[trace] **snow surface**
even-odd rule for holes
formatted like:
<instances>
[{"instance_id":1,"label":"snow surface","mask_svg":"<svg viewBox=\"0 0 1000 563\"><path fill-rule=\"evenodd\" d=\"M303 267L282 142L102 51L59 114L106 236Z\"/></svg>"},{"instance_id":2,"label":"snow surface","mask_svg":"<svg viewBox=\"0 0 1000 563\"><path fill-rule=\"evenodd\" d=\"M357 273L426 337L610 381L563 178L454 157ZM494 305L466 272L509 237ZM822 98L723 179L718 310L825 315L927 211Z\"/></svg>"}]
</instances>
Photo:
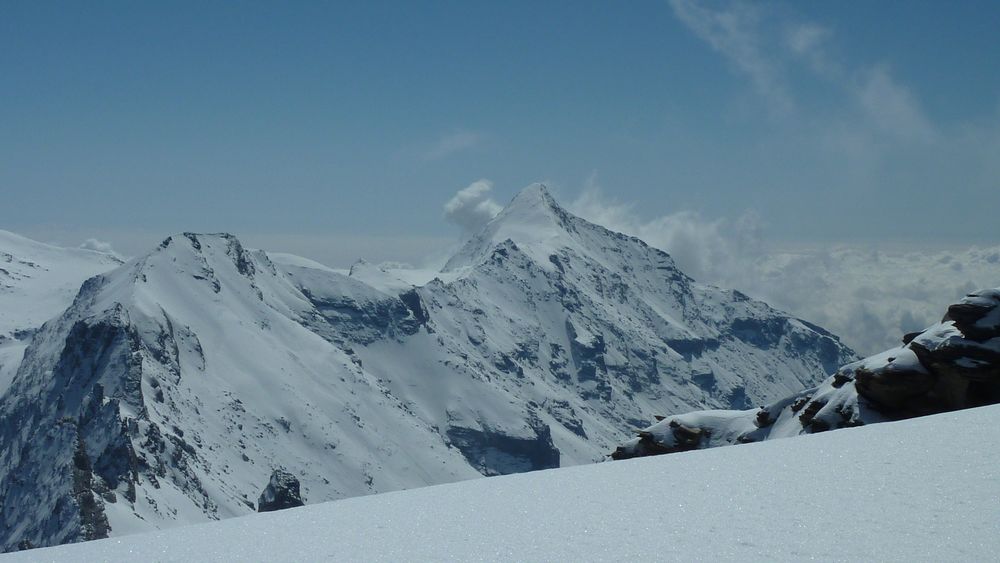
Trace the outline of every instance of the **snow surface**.
<instances>
[{"instance_id":1,"label":"snow surface","mask_svg":"<svg viewBox=\"0 0 1000 563\"><path fill-rule=\"evenodd\" d=\"M982 561L994 559L1000 547L1000 450L992 446L1000 419L1000 405L785 440L486 479L345 500L159 532L23 552L5 556L8 561L218 561L249 560L288 561L327 560L390 561L495 560L846 561Z\"/></svg>"}]
</instances>

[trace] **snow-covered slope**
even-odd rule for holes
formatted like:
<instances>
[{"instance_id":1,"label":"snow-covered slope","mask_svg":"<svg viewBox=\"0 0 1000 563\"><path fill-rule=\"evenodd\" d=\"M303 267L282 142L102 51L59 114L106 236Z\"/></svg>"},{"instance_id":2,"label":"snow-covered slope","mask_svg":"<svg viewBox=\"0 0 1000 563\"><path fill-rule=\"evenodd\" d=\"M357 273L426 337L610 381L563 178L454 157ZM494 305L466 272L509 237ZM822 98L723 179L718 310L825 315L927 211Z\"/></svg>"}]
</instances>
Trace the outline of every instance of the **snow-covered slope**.
<instances>
[{"instance_id":1,"label":"snow-covered slope","mask_svg":"<svg viewBox=\"0 0 1000 563\"><path fill-rule=\"evenodd\" d=\"M949 307L942 321L920 332L904 335L902 345L842 367L822 383L757 409L699 411L664 418L615 450L613 458L622 459L782 438L979 406L1000 403L1000 288L974 292Z\"/></svg>"},{"instance_id":2,"label":"snow-covered slope","mask_svg":"<svg viewBox=\"0 0 1000 563\"><path fill-rule=\"evenodd\" d=\"M472 561L610 560L625 561L992 561L1000 549L1000 452L992 446L1000 419L1000 407L994 406L789 440L539 472L357 498L160 532L12 554L9 561L223 561L246 560L287 561Z\"/></svg>"},{"instance_id":3,"label":"snow-covered slope","mask_svg":"<svg viewBox=\"0 0 1000 563\"><path fill-rule=\"evenodd\" d=\"M249 513L275 468L298 476L306 503L491 475L577 464L599 459L631 428L662 411L745 406L771 400L812 384L853 355L830 334L737 293L698 284L676 269L669 256L638 241L590 224L563 211L540 185L528 188L455 256L434 280L415 288L390 271L359 265L348 275L299 259L247 250L231 235L180 235L168 238L155 250L84 284L71 308L39 330L7 394L0 401L0 543L6 548L89 539Z\"/></svg>"},{"instance_id":4,"label":"snow-covered slope","mask_svg":"<svg viewBox=\"0 0 1000 563\"><path fill-rule=\"evenodd\" d=\"M34 331L46 321L60 314L69 306L84 280L92 276L109 270L121 264L121 260L113 255L90 250L58 247L37 242L0 229L0 395L6 389L14 375Z\"/></svg>"}]
</instances>

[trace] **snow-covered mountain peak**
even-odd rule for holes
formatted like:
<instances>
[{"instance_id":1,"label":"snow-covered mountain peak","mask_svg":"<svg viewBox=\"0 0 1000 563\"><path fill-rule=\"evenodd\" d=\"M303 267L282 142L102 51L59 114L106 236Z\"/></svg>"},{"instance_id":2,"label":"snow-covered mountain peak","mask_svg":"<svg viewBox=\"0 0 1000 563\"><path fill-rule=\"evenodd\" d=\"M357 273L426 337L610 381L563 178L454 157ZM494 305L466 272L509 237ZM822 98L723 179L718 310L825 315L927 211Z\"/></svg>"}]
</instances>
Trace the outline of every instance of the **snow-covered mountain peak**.
<instances>
[{"instance_id":1,"label":"snow-covered mountain peak","mask_svg":"<svg viewBox=\"0 0 1000 563\"><path fill-rule=\"evenodd\" d=\"M179 235L171 236L164 240L157 249L152 252L150 256L168 257L175 262L179 260L194 259L205 262L219 261L232 263L242 275L253 278L256 268L254 262L259 261L265 261L268 270L274 269L266 255L262 253L253 256L234 235L227 233L202 234L186 232Z\"/></svg>"},{"instance_id":2,"label":"snow-covered mountain peak","mask_svg":"<svg viewBox=\"0 0 1000 563\"><path fill-rule=\"evenodd\" d=\"M544 184L532 184L524 189L495 217L478 233L469 240L445 265L443 272L460 271L491 260L496 250L522 252L532 259L538 267L546 271L552 271L558 268L550 258L568 249L578 256L588 256L604 263L603 251L610 247L620 247L623 240L637 240L608 230L569 213L556 202ZM672 262L669 257L663 254L664 259Z\"/></svg>"},{"instance_id":3,"label":"snow-covered mountain peak","mask_svg":"<svg viewBox=\"0 0 1000 563\"><path fill-rule=\"evenodd\" d=\"M210 287L212 291L217 294L228 289L239 292L249 288L258 300L263 300L261 290L270 284L266 281L259 283L264 278L288 286L287 280L280 279L277 269L265 252L245 248L237 237L227 233L203 234L186 232L168 237L153 251L130 262L125 269L131 281L158 286L165 283L183 288L187 279L197 280L197 285Z\"/></svg>"},{"instance_id":4,"label":"snow-covered mountain peak","mask_svg":"<svg viewBox=\"0 0 1000 563\"><path fill-rule=\"evenodd\" d=\"M545 185L541 183L534 183L522 189L511 201L501 213L507 216L530 213L560 213L562 209L555 200Z\"/></svg>"}]
</instances>

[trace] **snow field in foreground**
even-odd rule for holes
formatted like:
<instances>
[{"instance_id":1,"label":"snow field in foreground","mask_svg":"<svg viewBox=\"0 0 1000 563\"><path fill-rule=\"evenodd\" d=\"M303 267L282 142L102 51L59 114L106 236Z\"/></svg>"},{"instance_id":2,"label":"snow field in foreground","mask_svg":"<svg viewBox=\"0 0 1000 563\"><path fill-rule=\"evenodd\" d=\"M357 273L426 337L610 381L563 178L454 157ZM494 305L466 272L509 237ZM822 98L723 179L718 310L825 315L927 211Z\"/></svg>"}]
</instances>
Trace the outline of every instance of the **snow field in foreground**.
<instances>
[{"instance_id":1,"label":"snow field in foreground","mask_svg":"<svg viewBox=\"0 0 1000 563\"><path fill-rule=\"evenodd\" d=\"M1000 451L993 444L1000 419L1000 405L770 442L476 480L350 499L163 531L18 553L8 556L9 561L146 561L479 560L755 560L978 561L992 559L1000 549Z\"/></svg>"}]
</instances>

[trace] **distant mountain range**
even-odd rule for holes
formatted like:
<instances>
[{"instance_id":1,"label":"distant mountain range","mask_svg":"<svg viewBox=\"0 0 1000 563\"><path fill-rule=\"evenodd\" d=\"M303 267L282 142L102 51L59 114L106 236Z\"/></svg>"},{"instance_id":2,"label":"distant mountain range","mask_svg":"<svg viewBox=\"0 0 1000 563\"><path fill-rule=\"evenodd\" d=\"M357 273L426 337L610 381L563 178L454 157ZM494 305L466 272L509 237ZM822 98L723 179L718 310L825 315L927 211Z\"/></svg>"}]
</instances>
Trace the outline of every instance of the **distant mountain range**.
<instances>
[{"instance_id":1,"label":"distant mountain range","mask_svg":"<svg viewBox=\"0 0 1000 563\"><path fill-rule=\"evenodd\" d=\"M657 414L702 409L748 409L809 388L857 356L832 334L739 293L701 284L679 271L667 253L574 216L559 206L542 185L528 187L428 280L412 280L407 273L361 263L346 274L297 257L247 249L231 234L184 234L168 237L156 249L123 264L111 255L41 246L12 235L0 238L2 263L3 303L14 316L5 320L2 346L17 345L1 358L11 381L0 401L0 546L7 550L98 538L248 514L276 468L298 477L306 503L472 478L592 462ZM71 300L64 293L67 284L82 284Z\"/></svg>"}]
</instances>

